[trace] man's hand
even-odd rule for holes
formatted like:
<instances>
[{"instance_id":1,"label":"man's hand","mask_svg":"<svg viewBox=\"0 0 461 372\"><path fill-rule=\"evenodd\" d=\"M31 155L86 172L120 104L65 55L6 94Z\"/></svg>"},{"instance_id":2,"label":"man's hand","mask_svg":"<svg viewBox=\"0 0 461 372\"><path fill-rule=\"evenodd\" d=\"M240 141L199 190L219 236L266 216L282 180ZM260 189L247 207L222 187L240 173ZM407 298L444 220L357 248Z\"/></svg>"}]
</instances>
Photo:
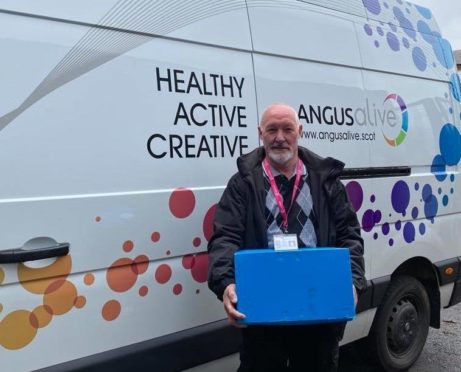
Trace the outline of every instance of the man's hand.
<instances>
[{"instance_id":1,"label":"man's hand","mask_svg":"<svg viewBox=\"0 0 461 372\"><path fill-rule=\"evenodd\" d=\"M236 310L237 298L235 288L235 284L229 284L226 288L223 295L223 300L224 308L227 314L229 322L232 325L239 328L243 328L247 325L242 325L236 322L240 319L244 319L245 315L241 313Z\"/></svg>"},{"instance_id":2,"label":"man's hand","mask_svg":"<svg viewBox=\"0 0 461 372\"><path fill-rule=\"evenodd\" d=\"M352 285L353 290L354 306L355 307L356 307L358 300L357 290L356 289L354 285Z\"/></svg>"}]
</instances>

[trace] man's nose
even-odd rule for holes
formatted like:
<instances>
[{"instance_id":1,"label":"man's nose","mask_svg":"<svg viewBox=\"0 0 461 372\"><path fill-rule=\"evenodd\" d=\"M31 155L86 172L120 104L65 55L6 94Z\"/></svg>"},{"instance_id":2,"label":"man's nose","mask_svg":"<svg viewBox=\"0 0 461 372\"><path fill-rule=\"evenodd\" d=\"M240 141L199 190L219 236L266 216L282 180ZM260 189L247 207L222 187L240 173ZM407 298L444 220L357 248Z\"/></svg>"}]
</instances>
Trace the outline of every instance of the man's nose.
<instances>
[{"instance_id":1,"label":"man's nose","mask_svg":"<svg viewBox=\"0 0 461 372\"><path fill-rule=\"evenodd\" d=\"M275 139L276 142L284 142L285 140L285 136L284 138L283 132L284 131L281 130L277 131Z\"/></svg>"}]
</instances>

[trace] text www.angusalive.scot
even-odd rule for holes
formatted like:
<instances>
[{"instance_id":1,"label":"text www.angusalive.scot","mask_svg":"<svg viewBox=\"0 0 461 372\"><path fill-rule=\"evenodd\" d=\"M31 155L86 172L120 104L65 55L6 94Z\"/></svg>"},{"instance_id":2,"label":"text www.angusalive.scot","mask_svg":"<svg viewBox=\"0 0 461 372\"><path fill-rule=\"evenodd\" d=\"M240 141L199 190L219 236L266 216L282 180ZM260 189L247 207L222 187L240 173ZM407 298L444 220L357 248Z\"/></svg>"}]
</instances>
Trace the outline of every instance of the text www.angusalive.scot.
<instances>
[{"instance_id":1,"label":"text www.angusalive.scot","mask_svg":"<svg viewBox=\"0 0 461 372\"><path fill-rule=\"evenodd\" d=\"M364 133L360 133L351 131L341 132L316 131L315 131L301 131L301 138L305 139L322 140L326 140L331 142L340 141L372 141L376 140L376 133L374 132Z\"/></svg>"}]
</instances>

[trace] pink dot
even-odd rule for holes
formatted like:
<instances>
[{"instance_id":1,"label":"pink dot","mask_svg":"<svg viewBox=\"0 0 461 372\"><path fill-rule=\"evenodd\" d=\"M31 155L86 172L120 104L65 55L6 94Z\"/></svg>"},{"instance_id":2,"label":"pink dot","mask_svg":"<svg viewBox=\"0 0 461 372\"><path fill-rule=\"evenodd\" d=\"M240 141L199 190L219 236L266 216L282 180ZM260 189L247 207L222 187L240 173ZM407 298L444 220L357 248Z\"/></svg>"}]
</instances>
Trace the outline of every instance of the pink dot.
<instances>
[{"instance_id":1,"label":"pink dot","mask_svg":"<svg viewBox=\"0 0 461 372\"><path fill-rule=\"evenodd\" d=\"M171 195L169 199L169 207L171 212L175 217L180 218L185 218L189 216L193 211L195 207L195 195L191 190L183 188L179 188L174 190Z\"/></svg>"},{"instance_id":2,"label":"pink dot","mask_svg":"<svg viewBox=\"0 0 461 372\"><path fill-rule=\"evenodd\" d=\"M162 264L156 269L155 276L156 281L160 284L164 284L168 282L170 279L172 275L172 270L169 265L166 264Z\"/></svg>"},{"instance_id":3,"label":"pink dot","mask_svg":"<svg viewBox=\"0 0 461 372\"><path fill-rule=\"evenodd\" d=\"M182 259L182 264L185 269L189 270L193 267L195 259L193 255L184 255Z\"/></svg>"},{"instance_id":4,"label":"pink dot","mask_svg":"<svg viewBox=\"0 0 461 372\"><path fill-rule=\"evenodd\" d=\"M122 247L123 251L127 252L127 253L131 251L132 249L133 251L134 245L133 241L129 240L128 240L124 242Z\"/></svg>"},{"instance_id":5,"label":"pink dot","mask_svg":"<svg viewBox=\"0 0 461 372\"><path fill-rule=\"evenodd\" d=\"M143 286L141 287L140 287L139 291L139 295L143 297L147 295L148 293L148 288L147 286Z\"/></svg>"},{"instance_id":6,"label":"pink dot","mask_svg":"<svg viewBox=\"0 0 461 372\"><path fill-rule=\"evenodd\" d=\"M178 283L179 284L176 284L173 288L173 292L175 295L179 295L182 291L182 285Z\"/></svg>"},{"instance_id":7,"label":"pink dot","mask_svg":"<svg viewBox=\"0 0 461 372\"><path fill-rule=\"evenodd\" d=\"M195 247L199 247L201 243L201 239L199 237L195 237L197 238L194 238L193 242L193 246Z\"/></svg>"},{"instance_id":8,"label":"pink dot","mask_svg":"<svg viewBox=\"0 0 461 372\"><path fill-rule=\"evenodd\" d=\"M216 204L209 208L209 209L206 213L203 223L203 230L205 238L208 242L210 240L213 233L213 224L215 213L217 208L217 204Z\"/></svg>"},{"instance_id":9,"label":"pink dot","mask_svg":"<svg viewBox=\"0 0 461 372\"><path fill-rule=\"evenodd\" d=\"M207 281L208 273L208 253L200 253L195 256L195 259L193 265L191 269L191 272L193 279L200 283L203 283Z\"/></svg>"},{"instance_id":10,"label":"pink dot","mask_svg":"<svg viewBox=\"0 0 461 372\"><path fill-rule=\"evenodd\" d=\"M160 233L158 232L153 232L151 235L151 240L154 242L158 242L160 239Z\"/></svg>"}]
</instances>

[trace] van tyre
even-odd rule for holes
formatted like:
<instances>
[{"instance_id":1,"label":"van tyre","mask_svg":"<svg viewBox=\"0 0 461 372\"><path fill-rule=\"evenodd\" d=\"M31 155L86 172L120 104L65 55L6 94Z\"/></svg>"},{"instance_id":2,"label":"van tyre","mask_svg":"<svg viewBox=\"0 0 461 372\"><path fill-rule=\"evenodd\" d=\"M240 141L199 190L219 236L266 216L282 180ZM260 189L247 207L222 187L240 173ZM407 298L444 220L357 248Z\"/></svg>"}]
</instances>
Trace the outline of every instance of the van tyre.
<instances>
[{"instance_id":1,"label":"van tyre","mask_svg":"<svg viewBox=\"0 0 461 372\"><path fill-rule=\"evenodd\" d=\"M400 276L393 279L378 309L370 332L369 343L372 360L383 370L388 372L405 371L417 360L425 344L429 328L430 316L430 304L428 295L423 285L415 278L408 276Z\"/></svg>"}]
</instances>

